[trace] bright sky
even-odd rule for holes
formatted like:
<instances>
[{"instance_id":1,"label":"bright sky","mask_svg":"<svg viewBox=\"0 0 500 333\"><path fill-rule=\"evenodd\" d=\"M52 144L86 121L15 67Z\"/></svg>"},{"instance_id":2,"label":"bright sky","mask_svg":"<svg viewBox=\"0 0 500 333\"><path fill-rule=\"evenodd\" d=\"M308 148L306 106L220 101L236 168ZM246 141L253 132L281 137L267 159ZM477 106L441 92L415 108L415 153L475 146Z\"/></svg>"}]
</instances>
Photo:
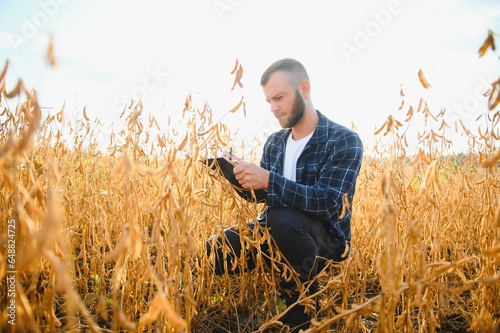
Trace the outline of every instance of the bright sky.
<instances>
[{"instance_id":1,"label":"bright sky","mask_svg":"<svg viewBox=\"0 0 500 333\"><path fill-rule=\"evenodd\" d=\"M260 75L271 62L283 57L293 57L301 61L310 73L314 106L335 121L350 127L354 123L363 139L369 146L373 140L373 132L392 114L402 121L409 105L417 106L420 97L425 98L436 115L442 107L448 109L450 120L459 117L472 127L477 128L476 118L487 111L486 99L481 95L500 74L499 54L490 51L480 59L477 52L487 35L488 28L500 34L500 3L496 0L378 0L342 1L317 0L308 2L293 0L227 0L143 1L121 0L96 1L56 0L0 0L0 61L10 60L8 90L21 78L38 92L40 101L54 115L66 100L67 117L81 120L84 106L91 119L99 118L110 127L130 97L143 97L146 119L150 113L166 128L169 117L176 120L181 115L186 95L191 92L201 107L205 100L211 105L216 117L221 117L244 96L248 117L243 118L242 112L227 115L223 122L240 129L240 139L249 140L265 131L278 129L266 103L259 83ZM243 88L230 91L233 81L230 73L237 58L244 68ZM54 38L58 67L54 69L47 65L44 59L50 34ZM417 73L420 67L433 88L426 90L419 83ZM404 111L397 111L401 101L399 94L401 83L406 94ZM457 138L456 149L461 150L466 146Z\"/></svg>"}]
</instances>

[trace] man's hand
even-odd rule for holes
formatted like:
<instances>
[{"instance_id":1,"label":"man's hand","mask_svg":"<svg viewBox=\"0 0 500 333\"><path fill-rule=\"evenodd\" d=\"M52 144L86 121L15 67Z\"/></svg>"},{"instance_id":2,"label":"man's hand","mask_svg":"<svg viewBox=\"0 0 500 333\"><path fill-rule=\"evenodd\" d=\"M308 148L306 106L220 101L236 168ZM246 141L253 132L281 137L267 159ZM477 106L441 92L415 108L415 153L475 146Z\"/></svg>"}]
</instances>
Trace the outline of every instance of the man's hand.
<instances>
[{"instance_id":1,"label":"man's hand","mask_svg":"<svg viewBox=\"0 0 500 333\"><path fill-rule=\"evenodd\" d=\"M245 189L252 189L256 190L261 189L267 189L269 180L269 171L262 168L253 163L251 163L240 160L234 168L234 173L236 178Z\"/></svg>"}]
</instances>

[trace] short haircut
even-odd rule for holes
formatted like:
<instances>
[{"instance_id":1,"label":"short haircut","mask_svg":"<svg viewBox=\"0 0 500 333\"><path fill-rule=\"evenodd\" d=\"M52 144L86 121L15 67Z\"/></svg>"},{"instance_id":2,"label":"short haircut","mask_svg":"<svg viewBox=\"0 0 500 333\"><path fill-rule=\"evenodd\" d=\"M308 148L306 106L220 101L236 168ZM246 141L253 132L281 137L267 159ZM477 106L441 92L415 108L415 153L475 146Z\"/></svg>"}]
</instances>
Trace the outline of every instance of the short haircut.
<instances>
[{"instance_id":1,"label":"short haircut","mask_svg":"<svg viewBox=\"0 0 500 333\"><path fill-rule=\"evenodd\" d=\"M299 84L304 81L309 81L309 77L307 72L304 66L298 61L292 58L285 58L280 60L279 60L270 65L262 75L260 82L261 86L265 86L269 79L272 74L279 71L282 71L288 74L289 81L294 87L298 87Z\"/></svg>"}]
</instances>

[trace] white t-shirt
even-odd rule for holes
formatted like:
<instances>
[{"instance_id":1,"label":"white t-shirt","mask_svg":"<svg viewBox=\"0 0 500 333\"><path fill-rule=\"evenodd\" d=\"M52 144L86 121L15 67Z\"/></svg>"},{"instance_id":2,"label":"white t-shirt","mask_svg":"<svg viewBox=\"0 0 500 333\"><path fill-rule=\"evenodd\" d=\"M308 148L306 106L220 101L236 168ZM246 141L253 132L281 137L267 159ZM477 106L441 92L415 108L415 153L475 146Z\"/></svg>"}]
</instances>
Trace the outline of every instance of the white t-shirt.
<instances>
[{"instance_id":1,"label":"white t-shirt","mask_svg":"<svg viewBox=\"0 0 500 333\"><path fill-rule=\"evenodd\" d=\"M289 180L296 181L296 165L297 161L305 146L309 140L312 136L314 132L313 132L303 138L298 140L293 140L291 132L287 141L284 161L283 176Z\"/></svg>"}]
</instances>

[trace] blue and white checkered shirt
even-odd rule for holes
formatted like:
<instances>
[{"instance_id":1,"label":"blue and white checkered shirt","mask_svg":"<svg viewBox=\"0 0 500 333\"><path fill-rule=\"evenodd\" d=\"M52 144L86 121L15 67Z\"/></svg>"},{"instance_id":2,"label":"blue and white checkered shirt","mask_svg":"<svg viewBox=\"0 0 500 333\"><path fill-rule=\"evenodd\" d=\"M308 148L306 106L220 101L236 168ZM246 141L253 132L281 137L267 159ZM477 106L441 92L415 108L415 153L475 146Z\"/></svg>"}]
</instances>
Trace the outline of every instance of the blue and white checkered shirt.
<instances>
[{"instance_id":1,"label":"blue and white checkered shirt","mask_svg":"<svg viewBox=\"0 0 500 333\"><path fill-rule=\"evenodd\" d=\"M270 207L293 207L316 219L324 222L329 232L341 241L350 240L351 236L350 222L351 218L351 210L348 210L344 218L340 220L343 196L346 192L351 206L355 190L356 180L361 166L363 154L363 145L358 134L347 128L330 120L318 111L319 122L315 131L297 160L296 177L296 183L282 176L286 141L292 130L284 129L272 134L265 143L260 166L270 172L266 204Z\"/></svg>"}]
</instances>

